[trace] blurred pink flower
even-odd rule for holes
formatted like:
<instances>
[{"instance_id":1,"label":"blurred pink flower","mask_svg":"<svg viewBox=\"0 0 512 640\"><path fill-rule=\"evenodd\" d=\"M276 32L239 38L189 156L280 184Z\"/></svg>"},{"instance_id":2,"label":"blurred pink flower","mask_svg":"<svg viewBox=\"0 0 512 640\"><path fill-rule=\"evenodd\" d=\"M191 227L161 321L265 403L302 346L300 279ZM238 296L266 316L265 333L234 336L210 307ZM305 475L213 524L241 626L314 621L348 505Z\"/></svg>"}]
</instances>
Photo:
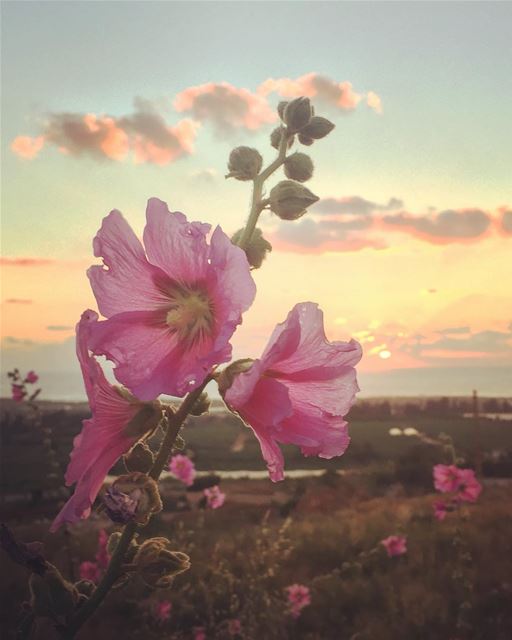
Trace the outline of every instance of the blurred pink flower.
<instances>
[{"instance_id":1,"label":"blurred pink flower","mask_svg":"<svg viewBox=\"0 0 512 640\"><path fill-rule=\"evenodd\" d=\"M346 423L343 419L353 403L358 388L354 366L361 358L361 346L355 340L330 342L326 339L323 327L323 314L316 304L305 302L295 306L288 315L287 319L276 327L261 358L252 362L241 372L236 372L233 381L227 390L223 390L225 400L252 428L258 440L272 480L277 481L284 479L284 465L283 456L278 443L298 445L305 456L317 455L323 458L330 458L343 454L350 440Z\"/></svg>"},{"instance_id":2,"label":"blurred pink flower","mask_svg":"<svg viewBox=\"0 0 512 640\"><path fill-rule=\"evenodd\" d=\"M26 383L33 384L37 382L39 378L39 376L32 370L26 374L25 381Z\"/></svg>"},{"instance_id":3,"label":"blurred pink flower","mask_svg":"<svg viewBox=\"0 0 512 640\"><path fill-rule=\"evenodd\" d=\"M458 467L454 465L448 465L438 464L433 467L434 486L439 491L443 493L447 493L456 491L460 482L460 471Z\"/></svg>"},{"instance_id":4,"label":"blurred pink flower","mask_svg":"<svg viewBox=\"0 0 512 640\"><path fill-rule=\"evenodd\" d=\"M407 551L407 538L403 536L392 535L382 540L381 543L384 546L389 557L397 556L405 554Z\"/></svg>"},{"instance_id":5,"label":"blurred pink flower","mask_svg":"<svg viewBox=\"0 0 512 640\"><path fill-rule=\"evenodd\" d=\"M89 346L96 355L102 354L114 362L116 378L142 400L152 400L162 393L181 396L200 385L213 366L230 360L232 350L229 340L255 297L255 286L244 251L233 244L219 226L215 229L208 245L206 239L211 225L195 222L189 223L181 212L170 213L165 203L152 197L147 204L147 222L144 232L145 250L120 212L114 210L105 218L93 243L95 256L103 258L106 267L98 265L90 267L88 273L100 312L108 319L98 323L92 332Z\"/></svg>"},{"instance_id":6,"label":"blurred pink flower","mask_svg":"<svg viewBox=\"0 0 512 640\"><path fill-rule=\"evenodd\" d=\"M93 311L89 310L84 312L77 326L76 349L92 414L91 418L83 421L82 431L75 439L70 461L65 475L66 485L76 484L75 492L60 511L49 530L55 531L65 522L72 523L88 517L93 503L109 470L120 457L124 453L143 435L142 430L146 422L138 424L139 416L143 415L147 419L148 411L154 421L160 412L157 404L143 404L118 387L111 385L106 379L100 366L88 352L87 345L91 330L98 320L98 315Z\"/></svg>"},{"instance_id":7,"label":"blurred pink flower","mask_svg":"<svg viewBox=\"0 0 512 640\"><path fill-rule=\"evenodd\" d=\"M214 486L209 488L204 489L204 495L206 498L207 506L212 509L216 509L221 507L225 503L226 494L220 491L218 484Z\"/></svg>"},{"instance_id":8,"label":"blurred pink flower","mask_svg":"<svg viewBox=\"0 0 512 640\"><path fill-rule=\"evenodd\" d=\"M184 455L179 454L172 457L169 466L169 471L179 480L187 486L191 486L193 484L196 473L195 466L191 459Z\"/></svg>"},{"instance_id":9,"label":"blurred pink flower","mask_svg":"<svg viewBox=\"0 0 512 640\"><path fill-rule=\"evenodd\" d=\"M448 506L445 502L439 501L433 502L434 516L437 520L442 521L445 519L448 512Z\"/></svg>"},{"instance_id":10,"label":"blurred pink flower","mask_svg":"<svg viewBox=\"0 0 512 640\"><path fill-rule=\"evenodd\" d=\"M308 587L298 584L294 584L286 587L286 589L290 615L295 618L298 618L302 610L311 603L310 591Z\"/></svg>"},{"instance_id":11,"label":"blurred pink flower","mask_svg":"<svg viewBox=\"0 0 512 640\"><path fill-rule=\"evenodd\" d=\"M229 635L233 636L237 635L241 633L241 623L239 619L232 619L228 620L228 626L227 630Z\"/></svg>"},{"instance_id":12,"label":"blurred pink flower","mask_svg":"<svg viewBox=\"0 0 512 640\"><path fill-rule=\"evenodd\" d=\"M172 603L169 601L160 601L155 605L154 612L154 616L158 622L163 623L169 619L171 614L172 607Z\"/></svg>"},{"instance_id":13,"label":"blurred pink flower","mask_svg":"<svg viewBox=\"0 0 512 640\"><path fill-rule=\"evenodd\" d=\"M101 577L101 573L96 562L85 561L80 564L79 569L79 573L80 579L84 580L88 580L92 582L97 583Z\"/></svg>"},{"instance_id":14,"label":"blurred pink flower","mask_svg":"<svg viewBox=\"0 0 512 640\"><path fill-rule=\"evenodd\" d=\"M475 503L482 490L482 486L476 478L474 470L470 469L461 469L459 472L459 484L457 488L458 491L457 496L460 500Z\"/></svg>"},{"instance_id":15,"label":"blurred pink flower","mask_svg":"<svg viewBox=\"0 0 512 640\"><path fill-rule=\"evenodd\" d=\"M22 385L14 384L12 384L11 387L12 399L16 402L22 402L27 394Z\"/></svg>"},{"instance_id":16,"label":"blurred pink flower","mask_svg":"<svg viewBox=\"0 0 512 640\"><path fill-rule=\"evenodd\" d=\"M108 552L107 548L109 536L105 529L100 529L98 537L98 546L96 556L96 562L99 568L103 570L107 568L110 561L110 555Z\"/></svg>"},{"instance_id":17,"label":"blurred pink flower","mask_svg":"<svg viewBox=\"0 0 512 640\"><path fill-rule=\"evenodd\" d=\"M194 627L193 630L194 636L194 640L206 640L206 631L204 627Z\"/></svg>"}]
</instances>

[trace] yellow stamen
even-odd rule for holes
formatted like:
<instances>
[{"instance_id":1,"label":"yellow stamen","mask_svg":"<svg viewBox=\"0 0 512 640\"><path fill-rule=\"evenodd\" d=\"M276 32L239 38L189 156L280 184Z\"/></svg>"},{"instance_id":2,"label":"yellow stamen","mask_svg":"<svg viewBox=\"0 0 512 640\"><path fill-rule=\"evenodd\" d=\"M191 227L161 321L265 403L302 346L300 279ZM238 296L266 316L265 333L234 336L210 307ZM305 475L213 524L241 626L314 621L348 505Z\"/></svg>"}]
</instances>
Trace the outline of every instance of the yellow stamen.
<instances>
[{"instance_id":1,"label":"yellow stamen","mask_svg":"<svg viewBox=\"0 0 512 640\"><path fill-rule=\"evenodd\" d=\"M177 333L180 340L192 343L199 339L201 339L211 332L213 325L213 311L212 304L206 292L199 288L187 288L175 286L170 293L171 304L166 316L166 322L170 329Z\"/></svg>"}]
</instances>

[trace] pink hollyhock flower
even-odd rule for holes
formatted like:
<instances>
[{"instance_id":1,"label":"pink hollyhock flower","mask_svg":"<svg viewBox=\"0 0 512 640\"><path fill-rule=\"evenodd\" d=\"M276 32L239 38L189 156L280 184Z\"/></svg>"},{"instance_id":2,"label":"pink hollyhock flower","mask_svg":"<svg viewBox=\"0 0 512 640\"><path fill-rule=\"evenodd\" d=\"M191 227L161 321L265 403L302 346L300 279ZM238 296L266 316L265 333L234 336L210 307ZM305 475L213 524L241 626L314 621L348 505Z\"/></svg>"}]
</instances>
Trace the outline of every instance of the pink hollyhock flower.
<instances>
[{"instance_id":1,"label":"pink hollyhock flower","mask_svg":"<svg viewBox=\"0 0 512 640\"><path fill-rule=\"evenodd\" d=\"M12 399L16 402L22 402L27 394L22 385L14 384L12 384L11 387Z\"/></svg>"},{"instance_id":2,"label":"pink hollyhock flower","mask_svg":"<svg viewBox=\"0 0 512 640\"><path fill-rule=\"evenodd\" d=\"M434 516L437 520L442 521L445 519L448 512L448 506L445 502L439 501L433 502Z\"/></svg>"},{"instance_id":3,"label":"pink hollyhock flower","mask_svg":"<svg viewBox=\"0 0 512 640\"><path fill-rule=\"evenodd\" d=\"M93 503L109 470L122 455L127 452L138 439L157 424L161 416L161 410L158 401L150 404L140 402L124 390L110 384L106 379L100 366L88 352L87 345L91 331L98 319L98 315L93 311L89 310L84 312L77 326L76 349L92 414L91 418L83 421L83 430L75 439L70 461L65 475L66 485L76 484L75 492L60 511L49 530L55 531L65 522L72 523L88 517Z\"/></svg>"},{"instance_id":4,"label":"pink hollyhock flower","mask_svg":"<svg viewBox=\"0 0 512 640\"><path fill-rule=\"evenodd\" d=\"M407 551L407 538L403 536L392 535L382 540L381 543L384 546L389 557L397 556L405 554Z\"/></svg>"},{"instance_id":5,"label":"pink hollyhock flower","mask_svg":"<svg viewBox=\"0 0 512 640\"><path fill-rule=\"evenodd\" d=\"M439 464L434 466L433 471L434 485L437 490L443 493L447 493L456 491L460 483L460 469L454 465L447 465Z\"/></svg>"},{"instance_id":6,"label":"pink hollyhock flower","mask_svg":"<svg viewBox=\"0 0 512 640\"><path fill-rule=\"evenodd\" d=\"M220 489L218 485L212 487L204 489L204 495L206 499L207 505L209 508L214 509L220 508L225 502L226 494L220 491Z\"/></svg>"},{"instance_id":7,"label":"pink hollyhock flower","mask_svg":"<svg viewBox=\"0 0 512 640\"><path fill-rule=\"evenodd\" d=\"M95 562L85 561L80 564L79 569L79 573L80 579L84 580L88 580L92 582L97 583L101 577L101 572Z\"/></svg>"},{"instance_id":8,"label":"pink hollyhock flower","mask_svg":"<svg viewBox=\"0 0 512 640\"><path fill-rule=\"evenodd\" d=\"M172 604L170 601L159 601L156 605L154 611L154 615L156 619L159 623L163 623L169 620L171 614Z\"/></svg>"},{"instance_id":9,"label":"pink hollyhock flower","mask_svg":"<svg viewBox=\"0 0 512 640\"><path fill-rule=\"evenodd\" d=\"M346 423L343 419L353 402L358 388L354 366L361 358L361 346L356 341L344 342L330 342L326 339L323 327L323 314L316 304L306 302L297 305L291 310L285 322L277 325L261 358L254 361L237 361L224 372L225 381L220 380L220 389L228 406L239 414L252 429L257 437L272 480L277 481L284 479L284 460L278 443L299 445L304 455L330 458L343 454L350 440Z\"/></svg>"},{"instance_id":10,"label":"pink hollyhock flower","mask_svg":"<svg viewBox=\"0 0 512 640\"><path fill-rule=\"evenodd\" d=\"M27 374L25 378L25 383L33 384L37 382L39 378L39 376L32 370L27 373Z\"/></svg>"},{"instance_id":11,"label":"pink hollyhock flower","mask_svg":"<svg viewBox=\"0 0 512 640\"><path fill-rule=\"evenodd\" d=\"M463 501L474 503L477 499L482 491L482 487L478 480L476 479L474 470L470 469L461 469L459 472L459 482L457 498Z\"/></svg>"},{"instance_id":12,"label":"pink hollyhock flower","mask_svg":"<svg viewBox=\"0 0 512 640\"><path fill-rule=\"evenodd\" d=\"M308 587L298 584L294 584L287 587L286 589L290 615L295 618L299 617L302 610L311 603L310 591Z\"/></svg>"},{"instance_id":13,"label":"pink hollyhock flower","mask_svg":"<svg viewBox=\"0 0 512 640\"><path fill-rule=\"evenodd\" d=\"M204 627L194 627L193 630L194 636L194 640L206 640L206 631Z\"/></svg>"},{"instance_id":14,"label":"pink hollyhock flower","mask_svg":"<svg viewBox=\"0 0 512 640\"><path fill-rule=\"evenodd\" d=\"M214 365L228 361L231 356L230 338L242 320L242 313L250 307L255 295L255 286L245 254L239 247L235 246L219 227L214 230L209 245L206 240L211 225L195 222L189 223L181 212L170 213L164 202L152 197L147 204L147 222L144 232L145 250L120 212L114 210L105 218L93 244L95 255L103 258L106 267L97 265L90 268L88 274L101 314L108 319L94 326L89 346L96 355L102 354L114 362L116 378L142 400L151 400L163 393L176 396L182 396L200 385Z\"/></svg>"},{"instance_id":15,"label":"pink hollyhock flower","mask_svg":"<svg viewBox=\"0 0 512 640\"><path fill-rule=\"evenodd\" d=\"M228 620L228 626L227 630L229 635L233 636L237 635L241 633L241 623L239 619L232 619Z\"/></svg>"},{"instance_id":16,"label":"pink hollyhock flower","mask_svg":"<svg viewBox=\"0 0 512 640\"><path fill-rule=\"evenodd\" d=\"M169 465L169 471L179 480L187 486L191 486L193 484L196 473L195 466L191 459L184 455L180 454L173 456Z\"/></svg>"}]
</instances>

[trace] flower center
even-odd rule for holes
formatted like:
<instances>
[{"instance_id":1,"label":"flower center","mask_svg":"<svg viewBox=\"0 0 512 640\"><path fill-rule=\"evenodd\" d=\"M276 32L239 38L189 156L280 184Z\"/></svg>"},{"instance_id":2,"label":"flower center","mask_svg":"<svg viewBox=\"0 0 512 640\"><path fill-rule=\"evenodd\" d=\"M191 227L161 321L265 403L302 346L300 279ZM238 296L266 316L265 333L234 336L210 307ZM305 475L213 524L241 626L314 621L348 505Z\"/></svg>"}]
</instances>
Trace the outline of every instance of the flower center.
<instances>
[{"instance_id":1,"label":"flower center","mask_svg":"<svg viewBox=\"0 0 512 640\"><path fill-rule=\"evenodd\" d=\"M193 289L174 287L170 294L171 304L166 316L166 323L171 330L177 333L179 339L191 343L204 338L211 333L213 326L213 306L207 294L202 289Z\"/></svg>"}]
</instances>

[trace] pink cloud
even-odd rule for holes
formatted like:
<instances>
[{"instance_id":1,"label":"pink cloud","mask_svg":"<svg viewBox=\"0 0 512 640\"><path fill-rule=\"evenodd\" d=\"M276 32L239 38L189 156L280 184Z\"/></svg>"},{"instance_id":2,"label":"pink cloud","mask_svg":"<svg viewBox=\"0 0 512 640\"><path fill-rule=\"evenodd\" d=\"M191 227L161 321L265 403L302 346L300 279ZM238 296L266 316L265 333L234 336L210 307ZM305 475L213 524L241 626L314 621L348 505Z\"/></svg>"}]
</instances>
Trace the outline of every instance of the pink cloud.
<instances>
[{"instance_id":1,"label":"pink cloud","mask_svg":"<svg viewBox=\"0 0 512 640\"><path fill-rule=\"evenodd\" d=\"M148 162L160 165L165 165L175 160L185 153L189 154L193 153L194 148L193 144L196 136L196 132L200 125L199 123L189 119L184 119L178 123L175 127L168 127L168 132L177 142L176 146L170 147L160 146L154 142L140 135L136 136L133 142L134 157L136 163Z\"/></svg>"},{"instance_id":2,"label":"pink cloud","mask_svg":"<svg viewBox=\"0 0 512 640\"><path fill-rule=\"evenodd\" d=\"M32 304L33 300L29 299L10 298L5 300L6 305L7 304Z\"/></svg>"},{"instance_id":3,"label":"pink cloud","mask_svg":"<svg viewBox=\"0 0 512 640\"><path fill-rule=\"evenodd\" d=\"M34 159L39 153L44 146L45 140L44 136L40 135L36 137L24 136L18 136L11 142L11 150L20 157L26 159Z\"/></svg>"},{"instance_id":4,"label":"pink cloud","mask_svg":"<svg viewBox=\"0 0 512 640\"><path fill-rule=\"evenodd\" d=\"M381 115L383 111L381 98L377 94L372 91L369 91L366 96L367 105L377 113Z\"/></svg>"},{"instance_id":5,"label":"pink cloud","mask_svg":"<svg viewBox=\"0 0 512 640\"><path fill-rule=\"evenodd\" d=\"M55 262L54 260L46 258L32 257L0 257L0 264L7 266L38 266L51 264Z\"/></svg>"}]
</instances>

